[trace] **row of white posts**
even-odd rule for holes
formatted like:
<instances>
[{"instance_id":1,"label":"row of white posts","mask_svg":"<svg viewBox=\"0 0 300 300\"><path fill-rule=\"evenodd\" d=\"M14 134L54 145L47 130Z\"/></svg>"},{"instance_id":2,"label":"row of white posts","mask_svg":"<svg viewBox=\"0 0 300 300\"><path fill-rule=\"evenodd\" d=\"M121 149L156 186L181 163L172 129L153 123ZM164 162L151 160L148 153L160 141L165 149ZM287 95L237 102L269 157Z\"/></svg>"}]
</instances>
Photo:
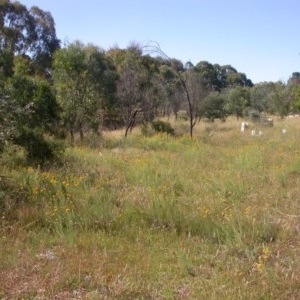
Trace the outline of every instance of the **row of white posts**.
<instances>
[{"instance_id":1,"label":"row of white posts","mask_svg":"<svg viewBox=\"0 0 300 300\"><path fill-rule=\"evenodd\" d=\"M258 132L255 130L251 130L251 136L262 136L263 134L263 133L260 129ZM241 132L244 132L248 127L249 126L247 122L242 122L241 125ZM286 129L283 128L282 130L282 134L285 134L286 133Z\"/></svg>"}]
</instances>

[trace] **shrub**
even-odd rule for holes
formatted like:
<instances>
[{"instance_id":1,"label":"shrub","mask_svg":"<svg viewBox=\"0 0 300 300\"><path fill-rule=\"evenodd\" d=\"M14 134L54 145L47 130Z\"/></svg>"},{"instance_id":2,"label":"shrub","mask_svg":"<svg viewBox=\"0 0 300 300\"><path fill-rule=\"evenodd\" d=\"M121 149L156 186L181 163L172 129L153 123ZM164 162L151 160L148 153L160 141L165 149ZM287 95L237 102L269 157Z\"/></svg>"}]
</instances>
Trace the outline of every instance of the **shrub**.
<instances>
[{"instance_id":1,"label":"shrub","mask_svg":"<svg viewBox=\"0 0 300 300\"><path fill-rule=\"evenodd\" d=\"M260 121L260 113L258 111L254 110L253 110L249 112L249 117L252 122L256 122Z\"/></svg>"},{"instance_id":2,"label":"shrub","mask_svg":"<svg viewBox=\"0 0 300 300\"><path fill-rule=\"evenodd\" d=\"M146 122L142 124L141 128L141 132L143 136L149 136L153 135L154 131L153 126L152 128L148 125L150 124Z\"/></svg>"},{"instance_id":3,"label":"shrub","mask_svg":"<svg viewBox=\"0 0 300 300\"><path fill-rule=\"evenodd\" d=\"M172 135L176 134L175 133L175 130L174 130L169 122L162 121L160 120L156 120L158 121L153 121L152 124L153 129L157 132L161 132L166 133Z\"/></svg>"},{"instance_id":4,"label":"shrub","mask_svg":"<svg viewBox=\"0 0 300 300\"><path fill-rule=\"evenodd\" d=\"M14 138L14 143L22 147L26 150L28 161L33 163L42 164L49 160L57 159L60 155L63 152L64 148L63 144L57 141L47 140L39 130L31 130L23 129L23 132Z\"/></svg>"}]
</instances>

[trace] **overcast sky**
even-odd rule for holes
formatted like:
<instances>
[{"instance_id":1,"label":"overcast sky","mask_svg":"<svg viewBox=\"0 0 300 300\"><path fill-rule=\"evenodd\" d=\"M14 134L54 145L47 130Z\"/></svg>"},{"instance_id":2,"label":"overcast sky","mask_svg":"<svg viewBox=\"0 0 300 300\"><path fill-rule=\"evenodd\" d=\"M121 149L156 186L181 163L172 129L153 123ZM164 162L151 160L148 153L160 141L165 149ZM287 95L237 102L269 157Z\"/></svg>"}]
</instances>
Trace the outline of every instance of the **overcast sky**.
<instances>
[{"instance_id":1,"label":"overcast sky","mask_svg":"<svg viewBox=\"0 0 300 300\"><path fill-rule=\"evenodd\" d=\"M170 57L180 59L183 63L190 61L194 64L204 60L213 64L217 63L221 65L230 64L240 72L244 73L255 83L266 81L287 81L293 72L300 72L300 0L83 0L19 0L28 7L35 5L46 11L50 11L56 23L57 35L61 42L79 40L85 43L92 43L106 50L117 45L121 48L125 48L133 41L142 44L146 41L151 40L157 42L165 53Z\"/></svg>"}]
</instances>

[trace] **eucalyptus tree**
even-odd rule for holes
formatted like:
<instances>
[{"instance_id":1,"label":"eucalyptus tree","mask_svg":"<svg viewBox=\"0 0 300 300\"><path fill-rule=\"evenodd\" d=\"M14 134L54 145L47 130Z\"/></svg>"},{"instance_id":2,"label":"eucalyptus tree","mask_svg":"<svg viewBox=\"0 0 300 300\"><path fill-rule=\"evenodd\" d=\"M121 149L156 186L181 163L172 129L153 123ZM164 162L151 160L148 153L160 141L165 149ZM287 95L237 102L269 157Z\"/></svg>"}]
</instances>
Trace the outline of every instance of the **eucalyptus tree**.
<instances>
[{"instance_id":1,"label":"eucalyptus tree","mask_svg":"<svg viewBox=\"0 0 300 300\"><path fill-rule=\"evenodd\" d=\"M164 83L160 71L161 62L149 55L145 55L143 54L140 58L141 65L145 68L147 81L143 86L145 99L142 103L143 113L143 121L148 122L152 121L154 118L160 114L159 109L163 106L165 99L165 92L166 92Z\"/></svg>"},{"instance_id":2,"label":"eucalyptus tree","mask_svg":"<svg viewBox=\"0 0 300 300\"><path fill-rule=\"evenodd\" d=\"M184 78L184 86L188 92L187 103L187 108L188 106L187 113L189 118L190 128L190 136L193 137L193 130L197 122L201 120L205 112L204 101L208 94L210 90L202 76L196 69L192 68L187 70L182 74L182 78ZM187 91L186 94L187 96Z\"/></svg>"},{"instance_id":3,"label":"eucalyptus tree","mask_svg":"<svg viewBox=\"0 0 300 300\"><path fill-rule=\"evenodd\" d=\"M287 82L285 89L285 94L287 98L286 100L286 102L288 98L291 102L290 108L290 112L297 113L299 113L300 109L300 73L298 72L294 72Z\"/></svg>"},{"instance_id":4,"label":"eucalyptus tree","mask_svg":"<svg viewBox=\"0 0 300 300\"><path fill-rule=\"evenodd\" d=\"M35 27L34 20L30 14L26 7L19 2L12 2L9 0L3 0L0 4L0 27L1 31L0 40L0 45L1 49L5 49L12 55L17 55L26 54L29 50L32 44L35 39Z\"/></svg>"},{"instance_id":5,"label":"eucalyptus tree","mask_svg":"<svg viewBox=\"0 0 300 300\"><path fill-rule=\"evenodd\" d=\"M299 113L300 111L300 85L296 85L298 86L295 86L292 90L293 99L292 112L297 113Z\"/></svg>"},{"instance_id":6,"label":"eucalyptus tree","mask_svg":"<svg viewBox=\"0 0 300 300\"><path fill-rule=\"evenodd\" d=\"M64 48L59 50L55 53L53 66L54 84L58 102L62 109L62 118L66 127L68 128L72 141L74 141L74 133L79 131L81 140L84 138L84 128L90 128L97 131L100 121L99 115L103 105L106 96L114 90L114 83L115 79L113 67L109 60L106 56L104 52L94 45L85 45L79 41L75 41Z\"/></svg>"},{"instance_id":7,"label":"eucalyptus tree","mask_svg":"<svg viewBox=\"0 0 300 300\"><path fill-rule=\"evenodd\" d=\"M244 73L238 72L235 68L230 65L225 65L221 66L221 72L224 82L224 87L235 87L239 86L244 87L249 87L253 86L253 84L251 80L247 78L247 77Z\"/></svg>"},{"instance_id":8,"label":"eucalyptus tree","mask_svg":"<svg viewBox=\"0 0 300 300\"><path fill-rule=\"evenodd\" d=\"M185 101L186 105L186 110L188 115L189 121L189 129L190 137L193 138L193 132L194 128L202 113L201 104L207 94L208 89L205 83L204 77L199 73L195 67L189 64L186 70L183 65L180 61L170 58L167 54L163 52L158 44L154 42L151 42L143 48L147 51L147 52L158 55L164 59L172 69L175 75L181 90L182 97Z\"/></svg>"},{"instance_id":9,"label":"eucalyptus tree","mask_svg":"<svg viewBox=\"0 0 300 300\"><path fill-rule=\"evenodd\" d=\"M288 80L287 84L290 85L299 85L300 83L300 72L293 72L291 76Z\"/></svg>"},{"instance_id":10,"label":"eucalyptus tree","mask_svg":"<svg viewBox=\"0 0 300 300\"><path fill-rule=\"evenodd\" d=\"M125 138L137 122L151 122L157 114L159 106L161 105L164 91L159 70L161 62L148 55L144 55L142 48L136 44L132 44L126 49L111 49L109 55L113 57L116 64L116 68L118 73L117 88L117 98L119 110L125 126Z\"/></svg>"},{"instance_id":11,"label":"eucalyptus tree","mask_svg":"<svg viewBox=\"0 0 300 300\"><path fill-rule=\"evenodd\" d=\"M16 108L15 110L16 104L12 101L8 101L9 97L6 90L6 82L3 77L1 73L0 75L0 153L4 149L5 145L12 137L12 133L14 128L15 119Z\"/></svg>"},{"instance_id":12,"label":"eucalyptus tree","mask_svg":"<svg viewBox=\"0 0 300 300\"><path fill-rule=\"evenodd\" d=\"M208 89L216 91L221 91L221 89L225 87L225 81L224 83L223 73L221 72L221 68L220 66L216 64L214 65L206 61L201 61L197 64L196 64L195 68L197 71L202 77Z\"/></svg>"},{"instance_id":13,"label":"eucalyptus tree","mask_svg":"<svg viewBox=\"0 0 300 300\"><path fill-rule=\"evenodd\" d=\"M238 86L233 88L229 88L224 91L224 93L226 100L226 104L228 113L232 115L235 115L237 119L244 116L246 111L246 108L249 107L250 103L250 91L248 87L244 87Z\"/></svg>"},{"instance_id":14,"label":"eucalyptus tree","mask_svg":"<svg viewBox=\"0 0 300 300\"><path fill-rule=\"evenodd\" d=\"M162 64L159 69L159 72L161 77L161 81L164 87L164 98L165 100L163 104L163 115L167 114L169 116L172 111L175 115L175 119L177 119L178 113L178 111L182 108L183 102L182 100L184 97L182 93L181 85L176 76L176 74L171 67L167 64Z\"/></svg>"},{"instance_id":15,"label":"eucalyptus tree","mask_svg":"<svg viewBox=\"0 0 300 300\"><path fill-rule=\"evenodd\" d=\"M227 74L226 79L226 87L252 87L253 85L252 81L249 79L247 77L244 73L238 72L231 72Z\"/></svg>"},{"instance_id":16,"label":"eucalyptus tree","mask_svg":"<svg viewBox=\"0 0 300 300\"><path fill-rule=\"evenodd\" d=\"M216 119L220 119L224 121L228 114L225 103L226 105L224 94L216 91L213 91L205 98L204 103L204 115L208 120L213 121Z\"/></svg>"},{"instance_id":17,"label":"eucalyptus tree","mask_svg":"<svg viewBox=\"0 0 300 300\"><path fill-rule=\"evenodd\" d=\"M38 74L44 75L48 78L51 77L51 71L53 56L56 50L60 49L60 40L56 36L55 22L50 12L44 11L36 6L32 6L29 11L30 16L33 18L35 27L34 39L29 48L33 62L35 70Z\"/></svg>"},{"instance_id":18,"label":"eucalyptus tree","mask_svg":"<svg viewBox=\"0 0 300 300\"><path fill-rule=\"evenodd\" d=\"M56 102L52 87L48 81L38 76L31 76L29 67L30 62L27 58L17 57L15 62L14 75L8 78L5 82L1 95L0 120L1 118L0 132L2 137L1 140L9 143L9 141L22 147L26 150L27 155L30 160L42 163L46 160L54 157L57 148L55 143L49 141L48 136L55 135L58 123L58 112L59 108Z\"/></svg>"},{"instance_id":19,"label":"eucalyptus tree","mask_svg":"<svg viewBox=\"0 0 300 300\"><path fill-rule=\"evenodd\" d=\"M274 89L274 83L272 82L263 82L253 86L250 90L250 108L260 113L263 112L267 113L271 113L272 111L272 105L270 96Z\"/></svg>"},{"instance_id":20,"label":"eucalyptus tree","mask_svg":"<svg viewBox=\"0 0 300 300\"><path fill-rule=\"evenodd\" d=\"M209 89L202 75L198 72L196 68L191 67L181 72L174 69L177 78L183 99L185 99L185 105L187 113L189 120L189 133L191 138L193 138L193 134L194 128L197 122L200 121L203 116L204 111L203 107L204 100L208 93Z\"/></svg>"},{"instance_id":21,"label":"eucalyptus tree","mask_svg":"<svg viewBox=\"0 0 300 300\"><path fill-rule=\"evenodd\" d=\"M15 56L21 56L28 55L31 59L37 73L49 76L53 53L60 47L60 42L56 35L55 24L51 14L42 10L36 6L34 6L29 9L18 1L2 0L0 3L0 51L2 55L5 55L5 64L7 74L12 75L12 70L7 67L13 67L13 60Z\"/></svg>"},{"instance_id":22,"label":"eucalyptus tree","mask_svg":"<svg viewBox=\"0 0 300 300\"><path fill-rule=\"evenodd\" d=\"M54 20L49 12L45 12L37 7L28 8L17 1L2 0L0 3L0 90L0 147L9 142L17 144L25 149L29 158L41 162L53 156L55 150L53 144L48 141L47 136L54 133L55 125L57 122L57 111L58 107L56 103L52 88L48 80L51 76L50 68L54 51L60 47L60 43L56 36Z\"/></svg>"},{"instance_id":23,"label":"eucalyptus tree","mask_svg":"<svg viewBox=\"0 0 300 300\"><path fill-rule=\"evenodd\" d=\"M127 49L124 53L123 59L119 66L119 77L117 83L117 95L120 109L125 127L125 137L126 137L135 124L137 115L143 112L147 100L145 96L149 83L146 68L141 64L141 60L142 51L138 48L131 47Z\"/></svg>"},{"instance_id":24,"label":"eucalyptus tree","mask_svg":"<svg viewBox=\"0 0 300 300\"><path fill-rule=\"evenodd\" d=\"M237 70L230 65L226 65L212 64L206 61L200 61L195 67L202 76L206 84L211 90L220 92L222 89L226 88L239 86L244 87L250 87L254 85L251 80L247 78L247 76L243 73L238 72Z\"/></svg>"},{"instance_id":25,"label":"eucalyptus tree","mask_svg":"<svg viewBox=\"0 0 300 300\"><path fill-rule=\"evenodd\" d=\"M293 109L293 103L294 99L293 94L293 89L291 86L287 85L280 81L272 83L272 89L269 94L270 103L270 107L269 111L273 114L276 114L283 118L289 114Z\"/></svg>"},{"instance_id":26,"label":"eucalyptus tree","mask_svg":"<svg viewBox=\"0 0 300 300\"><path fill-rule=\"evenodd\" d=\"M295 103L297 96L297 89L300 85L300 77L298 77L297 73L293 73L292 77L288 81L286 85L283 81L273 82L267 82L261 83L257 85L251 89L251 100L253 106L253 100L257 100L258 108L260 104L262 107L261 111L263 111L272 114L276 114L283 118L290 113L295 111ZM258 101L261 100L260 103Z\"/></svg>"}]
</instances>

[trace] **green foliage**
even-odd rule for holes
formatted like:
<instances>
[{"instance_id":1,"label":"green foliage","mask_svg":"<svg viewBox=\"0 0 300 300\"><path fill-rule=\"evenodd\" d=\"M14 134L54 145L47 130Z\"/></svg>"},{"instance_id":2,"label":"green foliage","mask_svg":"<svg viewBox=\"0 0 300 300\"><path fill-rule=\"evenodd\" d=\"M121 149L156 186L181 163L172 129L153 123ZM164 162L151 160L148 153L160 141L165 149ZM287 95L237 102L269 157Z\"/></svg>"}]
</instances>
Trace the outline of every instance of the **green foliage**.
<instances>
[{"instance_id":1,"label":"green foliage","mask_svg":"<svg viewBox=\"0 0 300 300\"><path fill-rule=\"evenodd\" d=\"M205 98L204 107L204 115L208 120L213 121L217 119L225 120L228 114L225 107L225 100L223 95L218 92L212 92Z\"/></svg>"},{"instance_id":2,"label":"green foliage","mask_svg":"<svg viewBox=\"0 0 300 300\"><path fill-rule=\"evenodd\" d=\"M26 127L23 127L13 138L13 142L18 145L24 148L26 151L29 162L34 163L39 165L43 165L47 161L60 158L63 151L64 147L62 143L54 140L46 139L43 133L38 129L33 130Z\"/></svg>"},{"instance_id":3,"label":"green foliage","mask_svg":"<svg viewBox=\"0 0 300 300\"><path fill-rule=\"evenodd\" d=\"M64 132L69 132L73 141L77 132L83 140L84 132L90 130L96 133L104 128L115 129L125 126L125 136L135 125L150 122L161 115L169 117L172 112L176 115L181 110L186 110L189 123L189 133L192 138L194 125L204 116L211 120L219 118L224 120L228 114L234 114L238 118L244 116L245 110L249 106L254 110L271 114L277 114L282 117L299 110L298 99L299 72L294 72L286 85L282 83L261 83L254 86L244 73L238 72L233 66L213 64L206 61L201 61L195 65L189 62L184 65L180 60L168 57L157 45L152 48L158 57L147 55L147 48L133 42L125 49L114 48L104 51L91 44L85 45L77 40L60 50L60 41L56 38L55 22L50 13L46 12L35 6L28 9L22 3L5 0L1 5L1 38L0 49L1 89L9 90L6 86L12 85L14 90L9 104L0 103L0 149L10 139L12 130L17 126L17 119L24 121L24 107L28 110L35 101L35 112L30 111L30 118L35 126L41 126L46 131L58 131L51 121L53 115L57 113L56 99L61 109L60 114ZM226 103L222 103L221 97L211 96L209 102L203 99L212 91L221 93ZM51 86L37 82L36 76L46 79ZM1 93L0 97L2 102L9 96L10 92ZM55 96L49 92L54 82ZM44 102L37 105L36 100L44 98ZM18 85L22 87L19 91L15 90ZM22 97L25 101L19 105ZM11 118L5 118L6 112ZM46 123L39 122L38 117ZM12 118L13 122L7 120Z\"/></svg>"},{"instance_id":4,"label":"green foliage","mask_svg":"<svg viewBox=\"0 0 300 300\"><path fill-rule=\"evenodd\" d=\"M5 66L5 73L11 76L13 66L12 61L14 56L23 56L27 55L31 57L33 68L36 74L40 74L46 77L49 75L49 69L51 66L53 53L60 47L60 41L56 38L55 24L50 12L46 12L35 6L28 10L26 6L17 1L8 1L6 0L1 2L1 13L0 17L1 29L1 36L0 51L6 55Z\"/></svg>"},{"instance_id":5,"label":"green foliage","mask_svg":"<svg viewBox=\"0 0 300 300\"><path fill-rule=\"evenodd\" d=\"M61 115L64 122L70 133L73 141L75 132L79 131L82 139L83 137L83 128L87 127L97 131L99 126L100 111L104 105L103 98L107 96L112 97L111 95L114 91L114 74L109 61L106 57L103 52L96 47L91 45L84 45L77 41L56 52L53 66L54 70L54 85L56 90L57 100L62 109Z\"/></svg>"},{"instance_id":6,"label":"green foliage","mask_svg":"<svg viewBox=\"0 0 300 300\"><path fill-rule=\"evenodd\" d=\"M249 88L239 87L235 87L237 88L232 88L228 89L225 93L226 101L226 107L229 114L234 115L238 118L242 117L245 115L245 111L248 106L249 106L250 102L250 92Z\"/></svg>"},{"instance_id":7,"label":"green foliage","mask_svg":"<svg viewBox=\"0 0 300 300\"><path fill-rule=\"evenodd\" d=\"M157 132L167 133L168 134L173 135L175 134L175 130L174 129L169 122L167 122L160 120L155 120L157 121L153 121L151 124L154 130Z\"/></svg>"},{"instance_id":8,"label":"green foliage","mask_svg":"<svg viewBox=\"0 0 300 300\"><path fill-rule=\"evenodd\" d=\"M201 74L205 81L207 86L213 90L219 91L224 87L224 83L222 78L220 78L219 73L220 66L218 65L213 65L210 63L206 61L200 61L195 67L197 71Z\"/></svg>"},{"instance_id":9,"label":"green foliage","mask_svg":"<svg viewBox=\"0 0 300 300\"><path fill-rule=\"evenodd\" d=\"M10 140L12 136L12 132L14 128L14 119L11 118L12 111L10 110L11 106L6 104L8 103L2 98L1 100L0 98L0 153L2 152L4 148L6 143Z\"/></svg>"},{"instance_id":10,"label":"green foliage","mask_svg":"<svg viewBox=\"0 0 300 300\"><path fill-rule=\"evenodd\" d=\"M3 115L4 121L5 131L3 127L2 132L9 132L4 140L10 140L14 143L25 148L30 162L34 161L38 163L43 163L49 159L53 159L60 151L53 141L46 140L45 134L55 134L58 121L58 107L50 85L47 81L37 78L28 76L17 72L15 76L6 81L5 94L6 99L4 111L8 111L9 115Z\"/></svg>"},{"instance_id":11,"label":"green foliage","mask_svg":"<svg viewBox=\"0 0 300 300\"><path fill-rule=\"evenodd\" d=\"M248 114L249 114L249 117L251 121L255 123L260 121L260 115L259 111L255 110L250 110Z\"/></svg>"},{"instance_id":12,"label":"green foliage","mask_svg":"<svg viewBox=\"0 0 300 300\"><path fill-rule=\"evenodd\" d=\"M145 122L141 125L141 131L142 135L146 136L150 136L153 132L153 131L149 124Z\"/></svg>"},{"instance_id":13,"label":"green foliage","mask_svg":"<svg viewBox=\"0 0 300 300\"><path fill-rule=\"evenodd\" d=\"M241 118L248 109L252 122L260 121L264 112L283 116L300 110L299 72L294 73L286 85L282 83L263 83L252 86L252 82L230 65L221 66L202 61L194 67L190 62L184 66L178 59L156 58L143 54L143 49L134 43L126 49L112 49L105 52L94 46L75 42L56 52L53 71L51 67L53 53L60 48L51 14L34 7L28 10L22 3L5 0L0 3L0 148L1 154L0 193L0 271L6 276L0 276L0 298L73 298L80 294L79 298L158 299L192 299L297 298L299 291L299 264L298 215L294 214L299 210L299 123L281 123L280 127L288 125L287 135L282 135L277 124L267 130L262 139L250 139L236 131L237 123L228 126L221 122L205 127L197 122L204 116L212 121L218 118L224 121L229 113ZM144 135L134 135L128 140L97 134L101 124L114 129L125 124L127 129L144 122L153 126L141 128ZM79 147L75 144L62 155L65 146L55 139L57 132L63 132L67 128L72 135L90 128L93 132ZM170 123L161 120L150 122L160 114L179 113L180 109L189 113L182 115L188 122L175 122L174 129ZM185 136L189 126L191 137L196 130L194 140ZM182 136L175 138L168 137L175 134L182 130ZM65 123L62 129L58 126L61 120Z\"/></svg>"},{"instance_id":14,"label":"green foliage","mask_svg":"<svg viewBox=\"0 0 300 300\"><path fill-rule=\"evenodd\" d=\"M19 193L19 188L13 178L7 176L1 175L0 176L0 214L8 214L13 213L21 202L22 200L22 196L25 196Z\"/></svg>"},{"instance_id":15,"label":"green foliage","mask_svg":"<svg viewBox=\"0 0 300 300\"><path fill-rule=\"evenodd\" d=\"M7 81L7 93L9 98L8 101L15 101L20 113L17 122L17 126L20 128L26 125L31 128L38 127L47 132L55 132L55 124L58 120L58 116L59 108L50 84L45 80L33 77L20 75L17 74Z\"/></svg>"},{"instance_id":16,"label":"green foliage","mask_svg":"<svg viewBox=\"0 0 300 300\"><path fill-rule=\"evenodd\" d=\"M293 90L293 99L294 97L293 107L294 111L299 112L300 110L300 85L297 85Z\"/></svg>"},{"instance_id":17,"label":"green foliage","mask_svg":"<svg viewBox=\"0 0 300 300\"><path fill-rule=\"evenodd\" d=\"M289 79L284 92L285 100L286 101L282 101L287 104L287 100L289 102L290 110L293 113L297 112L297 114L300 110L300 73L298 72L294 72L296 73L293 73L291 78Z\"/></svg>"},{"instance_id":18,"label":"green foliage","mask_svg":"<svg viewBox=\"0 0 300 300\"><path fill-rule=\"evenodd\" d=\"M190 132L190 137L193 138L193 130L196 124L203 116L205 110L204 107L204 100L207 95L209 91L206 85L205 79L194 67L193 69L189 69L183 74L177 73L178 78L181 85L182 94L186 102L186 106L187 114L189 118Z\"/></svg>"},{"instance_id":19,"label":"green foliage","mask_svg":"<svg viewBox=\"0 0 300 300\"><path fill-rule=\"evenodd\" d=\"M115 50L112 54L120 53L116 58L120 59L119 65L117 67L118 74L117 85L117 105L125 127L125 138L133 128L136 124L140 124L144 122L151 122L154 118L165 94L165 88L161 82L161 77L159 73L158 61L149 56L143 56L141 46L133 44L124 51L122 52Z\"/></svg>"},{"instance_id":20,"label":"green foliage","mask_svg":"<svg viewBox=\"0 0 300 300\"><path fill-rule=\"evenodd\" d=\"M55 147L50 145L45 139L45 134L55 134L57 130L58 118L58 107L50 82L43 78L49 78L49 68L51 65L53 52L59 47L59 42L56 38L54 24L51 14L44 12L35 6L30 10L18 2L4 1L1 8L2 14L1 14L3 30L2 41L0 48L2 54L0 64L1 70L5 71L1 73L0 116L0 147L2 151L7 143L12 141L26 149L30 160L35 160L42 162L54 156Z\"/></svg>"},{"instance_id":21,"label":"green foliage","mask_svg":"<svg viewBox=\"0 0 300 300\"><path fill-rule=\"evenodd\" d=\"M206 61L201 61L194 67L204 79L208 88L214 91L220 91L226 88L241 87L249 87L254 86L250 79L247 78L245 74L239 72L234 68L230 65L225 65L221 66L217 64L212 64Z\"/></svg>"},{"instance_id":22,"label":"green foliage","mask_svg":"<svg viewBox=\"0 0 300 300\"><path fill-rule=\"evenodd\" d=\"M250 106L251 108L260 112L271 112L272 108L271 101L270 97L275 87L273 83L271 82L262 82L264 83L257 84L251 88L250 93Z\"/></svg>"}]
</instances>

